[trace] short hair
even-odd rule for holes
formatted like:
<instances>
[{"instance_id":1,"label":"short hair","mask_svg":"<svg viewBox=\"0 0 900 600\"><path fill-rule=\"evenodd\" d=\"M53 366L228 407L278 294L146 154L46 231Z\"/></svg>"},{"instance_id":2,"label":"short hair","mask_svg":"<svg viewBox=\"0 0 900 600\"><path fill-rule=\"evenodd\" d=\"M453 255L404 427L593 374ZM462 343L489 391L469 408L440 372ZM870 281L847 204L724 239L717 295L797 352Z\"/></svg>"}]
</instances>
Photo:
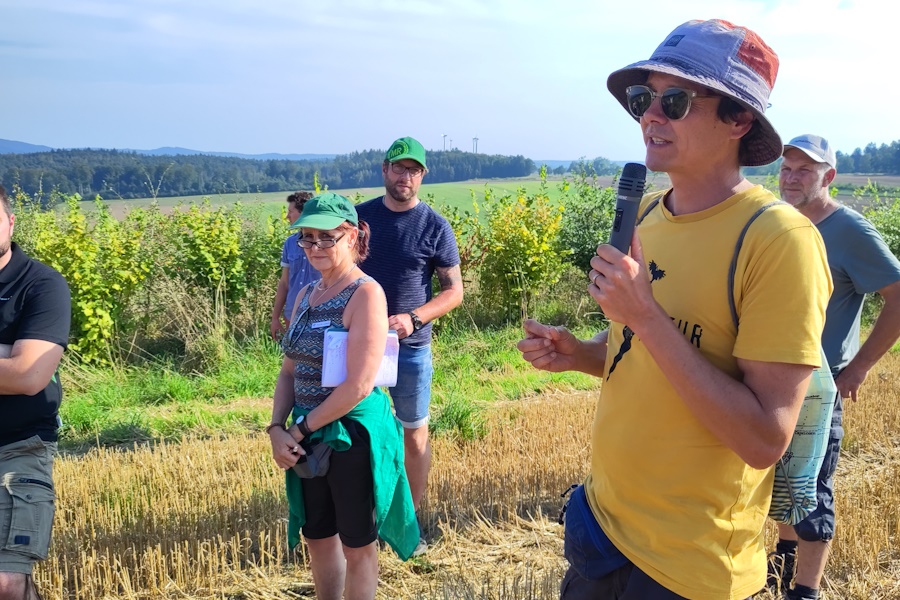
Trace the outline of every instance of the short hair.
<instances>
[{"instance_id":1,"label":"short hair","mask_svg":"<svg viewBox=\"0 0 900 600\"><path fill-rule=\"evenodd\" d=\"M4 187L0 184L0 206L8 217L12 214L12 209L10 201L6 191Z\"/></svg>"},{"instance_id":2,"label":"short hair","mask_svg":"<svg viewBox=\"0 0 900 600\"><path fill-rule=\"evenodd\" d=\"M298 212L302 212L304 204L313 197L312 193L304 191L299 191L291 194L287 197L286 201L294 206L294 207Z\"/></svg>"},{"instance_id":3,"label":"short hair","mask_svg":"<svg viewBox=\"0 0 900 600\"><path fill-rule=\"evenodd\" d=\"M746 112L752 115L751 111L732 98L720 95L720 101L717 110L717 115L720 120L726 123L737 121L740 114ZM738 157L741 165L745 163L749 157L747 155L749 146L751 141L761 134L761 126L758 120L754 117L751 127L745 135L740 140Z\"/></svg>"}]
</instances>

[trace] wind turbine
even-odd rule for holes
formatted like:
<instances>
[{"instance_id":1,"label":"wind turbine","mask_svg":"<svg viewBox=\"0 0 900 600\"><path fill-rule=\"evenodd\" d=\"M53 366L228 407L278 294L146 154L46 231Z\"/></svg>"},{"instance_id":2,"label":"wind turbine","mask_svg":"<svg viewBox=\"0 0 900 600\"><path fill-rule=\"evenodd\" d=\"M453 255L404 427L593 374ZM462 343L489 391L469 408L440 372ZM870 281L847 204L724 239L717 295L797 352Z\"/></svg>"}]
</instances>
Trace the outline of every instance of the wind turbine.
<instances>
[{"instance_id":1,"label":"wind turbine","mask_svg":"<svg viewBox=\"0 0 900 600\"><path fill-rule=\"evenodd\" d=\"M477 145L479 138L475 137L473 139L473 153L476 153L477 155Z\"/></svg>"},{"instance_id":2,"label":"wind turbine","mask_svg":"<svg viewBox=\"0 0 900 600\"><path fill-rule=\"evenodd\" d=\"M446 146L447 134L442 134L443 140L443 150L446 151Z\"/></svg>"}]
</instances>

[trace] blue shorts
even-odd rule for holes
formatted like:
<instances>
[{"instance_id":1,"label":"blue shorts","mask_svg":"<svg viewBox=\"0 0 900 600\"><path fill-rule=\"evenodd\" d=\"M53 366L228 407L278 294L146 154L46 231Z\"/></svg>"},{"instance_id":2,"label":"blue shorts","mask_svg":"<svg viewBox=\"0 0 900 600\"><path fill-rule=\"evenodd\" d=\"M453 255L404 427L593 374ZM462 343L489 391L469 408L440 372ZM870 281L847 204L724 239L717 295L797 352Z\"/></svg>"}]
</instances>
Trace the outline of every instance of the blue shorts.
<instances>
[{"instance_id":1,"label":"blue shorts","mask_svg":"<svg viewBox=\"0 0 900 600\"><path fill-rule=\"evenodd\" d=\"M830 541L835 536L835 517L833 479L836 468L838 462L843 431L841 427L833 425L822 465L817 480L817 508L802 521L794 526L796 533L800 539L811 542L820 541Z\"/></svg>"},{"instance_id":2,"label":"blue shorts","mask_svg":"<svg viewBox=\"0 0 900 600\"><path fill-rule=\"evenodd\" d=\"M401 344L399 351L397 384L389 389L397 418L406 429L414 429L427 425L429 417L429 410L433 370L431 346L413 347Z\"/></svg>"}]
</instances>

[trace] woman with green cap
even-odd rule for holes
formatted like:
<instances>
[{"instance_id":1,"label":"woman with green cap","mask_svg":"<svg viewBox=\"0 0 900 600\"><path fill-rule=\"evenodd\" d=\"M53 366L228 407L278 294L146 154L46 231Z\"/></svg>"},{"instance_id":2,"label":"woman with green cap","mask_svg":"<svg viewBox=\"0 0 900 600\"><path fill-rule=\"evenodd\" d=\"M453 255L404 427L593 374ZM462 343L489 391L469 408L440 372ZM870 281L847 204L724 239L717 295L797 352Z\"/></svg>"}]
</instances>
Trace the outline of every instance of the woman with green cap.
<instances>
[{"instance_id":1,"label":"woman with green cap","mask_svg":"<svg viewBox=\"0 0 900 600\"><path fill-rule=\"evenodd\" d=\"M295 225L302 229L297 241L322 277L299 292L290 325L281 343L286 355L274 391L272 422L266 429L272 443L273 459L286 472L286 487L290 514L288 532L291 547L299 543L301 529L308 546L317 599L374 599L378 580L377 537L385 540L405 561L418 543L419 533L404 467L402 428L391 411L388 398L374 383L385 349L388 330L387 307L383 289L357 267L368 252L369 230L347 198L330 192L309 199ZM322 387L322 364L324 333L331 328L347 329L346 379L335 387ZM320 454L328 456L327 460L318 460Z\"/></svg>"}]
</instances>

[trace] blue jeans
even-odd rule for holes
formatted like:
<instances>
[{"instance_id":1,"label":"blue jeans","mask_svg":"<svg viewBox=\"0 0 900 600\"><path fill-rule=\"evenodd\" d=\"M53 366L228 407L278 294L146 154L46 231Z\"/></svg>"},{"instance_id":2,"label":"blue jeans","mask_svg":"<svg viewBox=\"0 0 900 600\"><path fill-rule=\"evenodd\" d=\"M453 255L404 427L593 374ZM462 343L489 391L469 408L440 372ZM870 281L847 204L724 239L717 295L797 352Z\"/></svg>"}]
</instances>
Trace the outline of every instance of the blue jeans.
<instances>
[{"instance_id":1,"label":"blue jeans","mask_svg":"<svg viewBox=\"0 0 900 600\"><path fill-rule=\"evenodd\" d=\"M389 389L396 415L404 428L415 429L427 424L429 416L429 410L433 370L431 346L411 347L401 343L399 350L397 384Z\"/></svg>"}]
</instances>

